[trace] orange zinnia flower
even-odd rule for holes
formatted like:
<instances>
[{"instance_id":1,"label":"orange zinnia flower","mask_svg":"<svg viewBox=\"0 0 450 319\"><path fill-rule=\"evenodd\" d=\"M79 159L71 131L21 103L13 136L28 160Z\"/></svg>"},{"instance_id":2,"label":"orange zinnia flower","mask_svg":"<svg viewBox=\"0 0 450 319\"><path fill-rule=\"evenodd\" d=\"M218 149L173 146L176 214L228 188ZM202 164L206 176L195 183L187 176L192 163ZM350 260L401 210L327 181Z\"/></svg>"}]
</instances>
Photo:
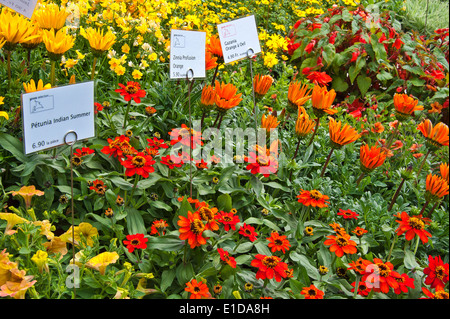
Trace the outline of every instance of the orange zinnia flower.
<instances>
[{"instance_id":1,"label":"orange zinnia flower","mask_svg":"<svg viewBox=\"0 0 450 319\"><path fill-rule=\"evenodd\" d=\"M425 199L429 202L434 202L438 200L449 193L449 186L448 182L438 175L428 174L426 180L426 188Z\"/></svg>"},{"instance_id":2,"label":"orange zinnia flower","mask_svg":"<svg viewBox=\"0 0 450 319\"><path fill-rule=\"evenodd\" d=\"M416 234L420 238L423 243L428 243L428 237L432 237L430 233L424 229L426 225L431 224L431 219L422 217L422 215L410 216L405 212L402 212L400 215L401 220L395 220L400 224L396 231L398 236L399 236L406 232L405 238L408 242L415 238Z\"/></svg>"},{"instance_id":3,"label":"orange zinnia flower","mask_svg":"<svg viewBox=\"0 0 450 319\"><path fill-rule=\"evenodd\" d=\"M405 94L395 94L393 98L394 102L395 112L396 118L400 121L408 119L415 111L418 111L423 110L423 106L418 104L419 101L414 99L412 96L409 96Z\"/></svg>"},{"instance_id":4,"label":"orange zinnia flower","mask_svg":"<svg viewBox=\"0 0 450 319\"><path fill-rule=\"evenodd\" d=\"M424 121L420 123L417 127L421 132L426 139L426 143L428 148L432 150L436 150L442 146L449 146L449 128L444 122L440 122L433 127L432 123L429 119L425 119Z\"/></svg>"},{"instance_id":5,"label":"orange zinnia flower","mask_svg":"<svg viewBox=\"0 0 450 319\"><path fill-rule=\"evenodd\" d=\"M303 84L300 82L291 82L288 89L288 109L289 111L297 113L298 111L298 107L302 106L302 105L312 97L308 94L312 91L309 89L308 91L308 87L307 84Z\"/></svg>"},{"instance_id":6,"label":"orange zinnia flower","mask_svg":"<svg viewBox=\"0 0 450 319\"><path fill-rule=\"evenodd\" d=\"M330 246L330 252L335 252L335 253L337 257L341 257L345 254L355 254L357 251L356 245L357 246L356 242L350 239L350 235L345 233L343 233L336 236L332 235L327 236L328 239L324 241L324 245L329 246Z\"/></svg>"},{"instance_id":7,"label":"orange zinnia flower","mask_svg":"<svg viewBox=\"0 0 450 319\"><path fill-rule=\"evenodd\" d=\"M310 287L304 287L300 293L305 296L305 299L323 299L324 293L324 292L318 289L313 285L308 286Z\"/></svg>"},{"instance_id":8,"label":"orange zinnia flower","mask_svg":"<svg viewBox=\"0 0 450 319\"><path fill-rule=\"evenodd\" d=\"M281 250L285 254L285 250L289 250L290 244L285 235L281 236L277 233L279 232L273 231L275 232L272 232L270 237L266 239L270 242L268 245L272 252L280 251Z\"/></svg>"},{"instance_id":9,"label":"orange zinnia flower","mask_svg":"<svg viewBox=\"0 0 450 319\"><path fill-rule=\"evenodd\" d=\"M349 125L347 124L342 125L341 121L336 122L332 117L328 117L329 119L329 130L330 138L332 143L331 144L333 148L340 148L345 145L353 142L357 140L361 135L357 133L357 131Z\"/></svg>"},{"instance_id":10,"label":"orange zinnia flower","mask_svg":"<svg viewBox=\"0 0 450 319\"><path fill-rule=\"evenodd\" d=\"M213 56L217 57L217 63L221 64L224 60L223 59L223 53L219 37L217 35L213 35L209 38L209 42L206 45L206 50L212 54Z\"/></svg>"},{"instance_id":11,"label":"orange zinnia flower","mask_svg":"<svg viewBox=\"0 0 450 319\"><path fill-rule=\"evenodd\" d=\"M296 196L298 198L298 202L299 202L306 206L310 206L322 208L328 206L329 202L326 201L330 198L326 195L324 195L320 192L316 190L307 191L302 189L300 194Z\"/></svg>"},{"instance_id":12,"label":"orange zinnia flower","mask_svg":"<svg viewBox=\"0 0 450 319\"><path fill-rule=\"evenodd\" d=\"M360 159L361 169L365 172L370 172L383 164L387 156L383 149L376 146L376 145L369 148L367 144L360 146Z\"/></svg>"},{"instance_id":13,"label":"orange zinnia flower","mask_svg":"<svg viewBox=\"0 0 450 319\"><path fill-rule=\"evenodd\" d=\"M186 283L186 287L187 286L184 290L191 293L190 299L196 299L209 298L210 296L209 289L207 285L203 281L197 282L197 280L193 278L190 282Z\"/></svg>"},{"instance_id":14,"label":"orange zinnia flower","mask_svg":"<svg viewBox=\"0 0 450 319\"><path fill-rule=\"evenodd\" d=\"M274 256L268 256L260 254L256 254L254 261L252 259L251 266L259 268L256 274L256 279L270 279L274 278L278 282L287 277L286 270L288 270L288 267L286 263L281 261L281 258Z\"/></svg>"},{"instance_id":15,"label":"orange zinnia flower","mask_svg":"<svg viewBox=\"0 0 450 319\"><path fill-rule=\"evenodd\" d=\"M365 273L361 279L361 282L365 282L368 288L372 288L376 292L380 291L384 293L388 293L390 288L396 289L400 286L396 279L401 277L399 273L393 270L394 268L393 264L389 262L384 262L378 258L374 258L373 263L365 264Z\"/></svg>"},{"instance_id":16,"label":"orange zinnia flower","mask_svg":"<svg viewBox=\"0 0 450 319\"><path fill-rule=\"evenodd\" d=\"M180 233L179 238L182 240L188 240L188 243L192 249L199 246L206 244L206 238L202 237L205 226L201 219L201 218L197 212L195 213L188 212L188 218L180 215L177 223L180 227L179 231Z\"/></svg>"},{"instance_id":17,"label":"orange zinnia flower","mask_svg":"<svg viewBox=\"0 0 450 319\"><path fill-rule=\"evenodd\" d=\"M232 108L236 106L242 101L241 97L242 93L237 94L237 88L231 83L226 84L222 83L221 84L217 81L215 81L215 93L216 91L215 102L216 106L219 112L225 112Z\"/></svg>"},{"instance_id":18,"label":"orange zinnia flower","mask_svg":"<svg viewBox=\"0 0 450 319\"><path fill-rule=\"evenodd\" d=\"M336 93L334 89L332 89L329 92L326 87L322 87L318 85L315 85L312 92L311 100L313 108L314 113L317 117L321 117L326 113L332 115L338 112L337 110L331 108L333 102L336 96Z\"/></svg>"},{"instance_id":19,"label":"orange zinnia flower","mask_svg":"<svg viewBox=\"0 0 450 319\"><path fill-rule=\"evenodd\" d=\"M216 221L216 214L218 213L218 209L214 207L212 208L205 206L201 206L197 212L200 216L201 220L205 222L205 230L210 230L214 231L219 229L219 227Z\"/></svg>"},{"instance_id":20,"label":"orange zinnia flower","mask_svg":"<svg viewBox=\"0 0 450 319\"><path fill-rule=\"evenodd\" d=\"M254 87L255 93L258 98L262 98L265 94L266 95L272 84L274 80L270 75L261 75L257 74L254 78Z\"/></svg>"},{"instance_id":21,"label":"orange zinnia flower","mask_svg":"<svg viewBox=\"0 0 450 319\"><path fill-rule=\"evenodd\" d=\"M315 121L310 119L309 116L306 111L301 105L298 109L298 116L296 122L295 131L297 135L299 138L303 138L310 133L313 129L315 125Z\"/></svg>"}]
</instances>

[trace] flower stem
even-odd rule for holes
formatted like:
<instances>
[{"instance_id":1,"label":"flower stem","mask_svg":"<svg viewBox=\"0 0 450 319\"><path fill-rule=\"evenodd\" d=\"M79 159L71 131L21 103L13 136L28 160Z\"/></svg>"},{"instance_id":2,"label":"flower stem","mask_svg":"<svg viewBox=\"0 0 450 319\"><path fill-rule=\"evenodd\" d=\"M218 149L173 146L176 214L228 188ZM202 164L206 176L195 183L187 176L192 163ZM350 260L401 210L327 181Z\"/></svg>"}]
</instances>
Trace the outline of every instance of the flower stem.
<instances>
[{"instance_id":1,"label":"flower stem","mask_svg":"<svg viewBox=\"0 0 450 319\"><path fill-rule=\"evenodd\" d=\"M325 172L326 168L327 167L330 160L332 154L334 150L334 148L331 148L331 150L328 156L321 172L320 177L324 177L323 176Z\"/></svg>"},{"instance_id":2,"label":"flower stem","mask_svg":"<svg viewBox=\"0 0 450 319\"><path fill-rule=\"evenodd\" d=\"M356 182L357 186L359 186L359 184L363 178L364 178L365 174L363 171L358 178Z\"/></svg>"},{"instance_id":3,"label":"flower stem","mask_svg":"<svg viewBox=\"0 0 450 319\"><path fill-rule=\"evenodd\" d=\"M94 57L92 69L91 74L91 80L94 80L95 74L95 70L97 61L97 57Z\"/></svg>"},{"instance_id":4,"label":"flower stem","mask_svg":"<svg viewBox=\"0 0 450 319\"><path fill-rule=\"evenodd\" d=\"M430 202L426 201L421 210L420 215L422 215L425 211L425 210L429 203Z\"/></svg>"},{"instance_id":5,"label":"flower stem","mask_svg":"<svg viewBox=\"0 0 450 319\"><path fill-rule=\"evenodd\" d=\"M392 243L388 254L387 261L387 263L390 259L395 243L398 238L398 236L396 233Z\"/></svg>"},{"instance_id":6,"label":"flower stem","mask_svg":"<svg viewBox=\"0 0 450 319\"><path fill-rule=\"evenodd\" d=\"M128 100L128 104L127 106L125 115L124 119L123 128L126 128L127 120L131 104L131 99L129 102Z\"/></svg>"},{"instance_id":7,"label":"flower stem","mask_svg":"<svg viewBox=\"0 0 450 319\"><path fill-rule=\"evenodd\" d=\"M51 62L51 67L50 82L52 87L54 87L55 83L55 66L56 62L57 61L53 60Z\"/></svg>"},{"instance_id":8,"label":"flower stem","mask_svg":"<svg viewBox=\"0 0 450 319\"><path fill-rule=\"evenodd\" d=\"M395 203L398 196L405 181L405 179L403 178L394 195L388 208L388 211L391 211L393 207L394 203Z\"/></svg>"},{"instance_id":9,"label":"flower stem","mask_svg":"<svg viewBox=\"0 0 450 319\"><path fill-rule=\"evenodd\" d=\"M320 118L317 118L315 119L316 123L313 134L311 137L311 138L308 144L308 148L312 143L314 138L318 130L319 125L320 121Z\"/></svg>"},{"instance_id":10,"label":"flower stem","mask_svg":"<svg viewBox=\"0 0 450 319\"><path fill-rule=\"evenodd\" d=\"M359 288L358 290L359 286L359 277L357 274L356 277L355 286L353 298L356 299L358 292Z\"/></svg>"},{"instance_id":11,"label":"flower stem","mask_svg":"<svg viewBox=\"0 0 450 319\"><path fill-rule=\"evenodd\" d=\"M413 253L414 255L415 256L418 249L419 244L420 240L420 237L417 235L416 234L417 240L416 238L416 243L415 248Z\"/></svg>"},{"instance_id":12,"label":"flower stem","mask_svg":"<svg viewBox=\"0 0 450 319\"><path fill-rule=\"evenodd\" d=\"M419 176L423 167L424 164L431 151L432 150L428 150L421 164L417 173L417 178L415 182L416 186L417 185Z\"/></svg>"},{"instance_id":13,"label":"flower stem","mask_svg":"<svg viewBox=\"0 0 450 319\"><path fill-rule=\"evenodd\" d=\"M219 123L217 125L217 129L220 129L221 124L224 117L224 114L222 114L220 118Z\"/></svg>"},{"instance_id":14,"label":"flower stem","mask_svg":"<svg viewBox=\"0 0 450 319\"><path fill-rule=\"evenodd\" d=\"M217 65L215 69L213 77L211 83L211 85L214 85L215 84L215 80L217 75L219 66L221 64L217 64Z\"/></svg>"},{"instance_id":15,"label":"flower stem","mask_svg":"<svg viewBox=\"0 0 450 319\"><path fill-rule=\"evenodd\" d=\"M7 52L7 64L8 80L8 88L10 88L11 84L10 85L11 81L11 51L9 50L5 51Z\"/></svg>"}]
</instances>

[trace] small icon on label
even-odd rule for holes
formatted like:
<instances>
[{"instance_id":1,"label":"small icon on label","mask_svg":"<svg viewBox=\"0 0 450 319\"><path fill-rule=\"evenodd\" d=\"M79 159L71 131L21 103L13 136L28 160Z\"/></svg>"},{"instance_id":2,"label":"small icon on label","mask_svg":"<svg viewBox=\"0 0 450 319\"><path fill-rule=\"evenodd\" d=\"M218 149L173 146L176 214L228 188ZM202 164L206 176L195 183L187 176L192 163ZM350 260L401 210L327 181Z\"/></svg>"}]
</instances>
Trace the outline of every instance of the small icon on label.
<instances>
[{"instance_id":1,"label":"small icon on label","mask_svg":"<svg viewBox=\"0 0 450 319\"><path fill-rule=\"evenodd\" d=\"M236 34L236 28L234 24L229 24L221 27L222 36L225 38L233 36L237 35Z\"/></svg>"},{"instance_id":2,"label":"small icon on label","mask_svg":"<svg viewBox=\"0 0 450 319\"><path fill-rule=\"evenodd\" d=\"M54 108L54 97L51 95L45 95L43 96L42 96L30 98L30 112L32 113L36 113L51 110L55 109Z\"/></svg>"},{"instance_id":3,"label":"small icon on label","mask_svg":"<svg viewBox=\"0 0 450 319\"><path fill-rule=\"evenodd\" d=\"M185 46L185 36L181 35L174 34L174 47L177 48L184 48Z\"/></svg>"}]
</instances>

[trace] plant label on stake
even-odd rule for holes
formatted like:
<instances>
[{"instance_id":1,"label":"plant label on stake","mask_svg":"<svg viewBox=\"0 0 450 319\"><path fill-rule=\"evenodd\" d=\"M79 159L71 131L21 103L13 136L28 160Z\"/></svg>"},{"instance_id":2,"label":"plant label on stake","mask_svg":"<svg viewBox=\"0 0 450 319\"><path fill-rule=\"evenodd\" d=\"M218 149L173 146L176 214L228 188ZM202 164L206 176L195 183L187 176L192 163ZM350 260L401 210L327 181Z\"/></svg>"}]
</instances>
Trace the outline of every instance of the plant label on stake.
<instances>
[{"instance_id":1,"label":"plant label on stake","mask_svg":"<svg viewBox=\"0 0 450 319\"><path fill-rule=\"evenodd\" d=\"M31 19L32 16L36 7L38 0L0 0L0 4L4 5L4 6L8 7L30 19Z\"/></svg>"},{"instance_id":2,"label":"plant label on stake","mask_svg":"<svg viewBox=\"0 0 450 319\"><path fill-rule=\"evenodd\" d=\"M223 53L225 64L244 59L248 57L248 50L252 48L253 54L259 54L261 51L255 18L254 14L250 16L238 19L217 25L218 31Z\"/></svg>"},{"instance_id":3,"label":"plant label on stake","mask_svg":"<svg viewBox=\"0 0 450 319\"><path fill-rule=\"evenodd\" d=\"M186 79L188 70L192 70L193 77L198 78L206 78L205 60L206 32L179 30L171 29L170 66L170 79Z\"/></svg>"},{"instance_id":4,"label":"plant label on stake","mask_svg":"<svg viewBox=\"0 0 450 319\"><path fill-rule=\"evenodd\" d=\"M76 132L78 141L90 138L95 137L94 104L94 81L81 83L64 86L28 93L22 94L22 110L24 145L24 154L28 154L52 148L65 144L71 140L64 140L65 134L70 131Z\"/></svg>"}]
</instances>

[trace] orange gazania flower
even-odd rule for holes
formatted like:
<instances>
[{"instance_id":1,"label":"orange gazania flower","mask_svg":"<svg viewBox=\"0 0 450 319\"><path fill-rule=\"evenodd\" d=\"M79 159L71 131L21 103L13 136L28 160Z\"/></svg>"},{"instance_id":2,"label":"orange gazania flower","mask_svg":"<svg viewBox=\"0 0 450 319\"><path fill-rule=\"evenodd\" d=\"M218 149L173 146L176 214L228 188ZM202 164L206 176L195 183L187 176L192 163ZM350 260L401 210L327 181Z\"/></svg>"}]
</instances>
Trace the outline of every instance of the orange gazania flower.
<instances>
[{"instance_id":1,"label":"orange gazania flower","mask_svg":"<svg viewBox=\"0 0 450 319\"><path fill-rule=\"evenodd\" d=\"M188 212L188 218L180 215L177 223L180 227L179 231L180 233L179 238L182 240L188 240L188 243L192 249L199 246L206 244L206 238L202 237L205 226L201 219L201 218L197 212L195 213Z\"/></svg>"},{"instance_id":2,"label":"orange gazania flower","mask_svg":"<svg viewBox=\"0 0 450 319\"><path fill-rule=\"evenodd\" d=\"M270 279L275 278L276 281L279 282L287 276L286 272L288 268L287 264L281 261L281 258L274 256L268 256L260 254L256 254L254 261L252 259L251 266L259 268L256 274L256 279Z\"/></svg>"},{"instance_id":3,"label":"orange gazania flower","mask_svg":"<svg viewBox=\"0 0 450 319\"><path fill-rule=\"evenodd\" d=\"M324 195L320 192L316 190L313 190L309 191L301 189L301 193L295 197L299 198L298 199L298 203L299 202L306 206L310 206L322 208L328 206L329 202L326 201L330 198L326 195Z\"/></svg>"},{"instance_id":4,"label":"orange gazania flower","mask_svg":"<svg viewBox=\"0 0 450 319\"><path fill-rule=\"evenodd\" d=\"M372 132L377 133L382 133L384 131L384 127L381 122L377 122L373 124L375 125L371 128L371 130Z\"/></svg>"},{"instance_id":5,"label":"orange gazania flower","mask_svg":"<svg viewBox=\"0 0 450 319\"><path fill-rule=\"evenodd\" d=\"M204 112L212 109L215 103L215 92L214 87L210 85L207 85L203 87L200 101L200 107Z\"/></svg>"},{"instance_id":6,"label":"orange gazania flower","mask_svg":"<svg viewBox=\"0 0 450 319\"><path fill-rule=\"evenodd\" d=\"M350 239L350 235L346 234L335 235L337 236L331 235L327 236L328 239L324 241L324 245L329 246L330 246L330 252L335 252L335 253L337 257L341 257L345 254L355 254L357 251L356 245L357 246L356 242Z\"/></svg>"},{"instance_id":7,"label":"orange gazania flower","mask_svg":"<svg viewBox=\"0 0 450 319\"><path fill-rule=\"evenodd\" d=\"M440 173L441 177L449 183L449 165L446 163L442 163L439 168L440 169Z\"/></svg>"},{"instance_id":8,"label":"orange gazania flower","mask_svg":"<svg viewBox=\"0 0 450 319\"><path fill-rule=\"evenodd\" d=\"M313 284L308 287L304 287L300 293L305 296L305 299L323 299L324 293L324 292L318 289L317 289Z\"/></svg>"},{"instance_id":9,"label":"orange gazania flower","mask_svg":"<svg viewBox=\"0 0 450 319\"><path fill-rule=\"evenodd\" d=\"M315 125L315 121L310 119L309 116L306 111L301 105L298 109L298 116L296 122L295 130L296 134L299 138L303 138L309 134L311 132L312 132Z\"/></svg>"},{"instance_id":10,"label":"orange gazania flower","mask_svg":"<svg viewBox=\"0 0 450 319\"><path fill-rule=\"evenodd\" d=\"M420 123L417 127L421 132L426 139L427 145L430 149L435 150L442 146L449 146L449 128L444 122L440 122L433 127L432 123L429 119L425 119L424 121Z\"/></svg>"},{"instance_id":11,"label":"orange gazania flower","mask_svg":"<svg viewBox=\"0 0 450 319\"><path fill-rule=\"evenodd\" d=\"M313 108L314 113L317 117L321 117L326 113L332 115L338 112L337 110L331 108L333 102L336 96L336 93L334 89L332 89L329 92L326 87L322 87L318 85L315 85L312 91L311 100Z\"/></svg>"},{"instance_id":12,"label":"orange gazania flower","mask_svg":"<svg viewBox=\"0 0 450 319\"><path fill-rule=\"evenodd\" d=\"M262 75L259 74L255 75L253 85L255 93L258 98L262 98L265 94L266 95L272 84L274 80L270 75Z\"/></svg>"},{"instance_id":13,"label":"orange gazania flower","mask_svg":"<svg viewBox=\"0 0 450 319\"><path fill-rule=\"evenodd\" d=\"M405 233L405 238L408 242L415 238L416 234L420 238L423 243L428 243L428 237L432 237L430 233L424 229L426 225L430 224L431 220L427 218L422 217L422 215L410 216L405 212L402 212L399 217L402 219L395 221L399 223L399 226L396 231L398 236L399 236Z\"/></svg>"},{"instance_id":14,"label":"orange gazania flower","mask_svg":"<svg viewBox=\"0 0 450 319\"><path fill-rule=\"evenodd\" d=\"M226 84L222 83L220 84L216 79L215 84L215 93L216 91L215 99L215 103L217 108L219 112L225 112L232 108L236 106L242 101L241 97L242 93L237 94L237 87L230 83Z\"/></svg>"},{"instance_id":15,"label":"orange gazania flower","mask_svg":"<svg viewBox=\"0 0 450 319\"><path fill-rule=\"evenodd\" d=\"M298 107L302 106L306 102L311 98L311 95L309 95L311 91L308 87L307 84L302 84L302 83L298 81L299 82L291 82L288 89L288 109L289 111L297 113L298 111Z\"/></svg>"},{"instance_id":16,"label":"orange gazania flower","mask_svg":"<svg viewBox=\"0 0 450 319\"><path fill-rule=\"evenodd\" d=\"M449 263L444 264L440 256L432 257L430 254L428 257L429 265L423 271L426 276L425 280L425 284L430 286L430 288L434 288L438 290L444 289L445 285L449 280Z\"/></svg>"},{"instance_id":17,"label":"orange gazania flower","mask_svg":"<svg viewBox=\"0 0 450 319\"><path fill-rule=\"evenodd\" d=\"M377 147L376 145L369 148L367 144L360 146L360 159L361 169L366 172L370 172L383 164L387 156L386 152L381 148Z\"/></svg>"},{"instance_id":18,"label":"orange gazania flower","mask_svg":"<svg viewBox=\"0 0 450 319\"><path fill-rule=\"evenodd\" d=\"M44 195L44 192L36 189L37 188L33 185L29 186L25 186L21 187L18 191L14 191L10 194L14 195L12 196L21 195L25 202L25 205L27 209L31 207L31 201L33 196L40 196Z\"/></svg>"},{"instance_id":19,"label":"orange gazania flower","mask_svg":"<svg viewBox=\"0 0 450 319\"><path fill-rule=\"evenodd\" d=\"M329 130L330 138L332 143L331 144L333 148L339 148L345 145L353 142L357 140L361 136L354 128L347 124L342 125L341 121L336 122L332 117L328 117L329 119Z\"/></svg>"},{"instance_id":20,"label":"orange gazania flower","mask_svg":"<svg viewBox=\"0 0 450 319\"><path fill-rule=\"evenodd\" d=\"M263 113L261 120L261 128L267 129L265 130L269 132L270 132L271 129L275 129L278 125L280 123L277 118L276 113L276 111L273 112L273 113L266 116Z\"/></svg>"},{"instance_id":21,"label":"orange gazania flower","mask_svg":"<svg viewBox=\"0 0 450 319\"><path fill-rule=\"evenodd\" d=\"M206 45L206 50L212 54L213 56L217 57L217 63L221 64L224 60L223 59L223 53L219 37L217 35L213 35L209 38L209 42Z\"/></svg>"},{"instance_id":22,"label":"orange gazania flower","mask_svg":"<svg viewBox=\"0 0 450 319\"><path fill-rule=\"evenodd\" d=\"M448 182L438 175L428 174L426 180L426 188L425 199L429 202L434 202L438 200L449 193L449 186Z\"/></svg>"},{"instance_id":23,"label":"orange gazania flower","mask_svg":"<svg viewBox=\"0 0 450 319\"><path fill-rule=\"evenodd\" d=\"M418 104L419 101L414 99L412 96L409 96L405 94L398 94L396 93L393 98L394 102L395 112L396 118L401 121L406 119L413 115L414 112L417 111L423 110L423 106Z\"/></svg>"},{"instance_id":24,"label":"orange gazania flower","mask_svg":"<svg viewBox=\"0 0 450 319\"><path fill-rule=\"evenodd\" d=\"M210 296L209 289L207 285L203 281L197 282L197 280L193 278L190 282L186 283L186 287L187 286L184 290L191 293L190 299L196 299L209 298Z\"/></svg>"},{"instance_id":25,"label":"orange gazania flower","mask_svg":"<svg viewBox=\"0 0 450 319\"><path fill-rule=\"evenodd\" d=\"M214 56L211 52L207 51L205 53L205 70L208 70L216 68L218 64L217 63L218 57Z\"/></svg>"},{"instance_id":26,"label":"orange gazania flower","mask_svg":"<svg viewBox=\"0 0 450 319\"><path fill-rule=\"evenodd\" d=\"M285 250L289 250L290 244L285 235L281 236L277 233L279 232L273 231L275 232L272 232L270 237L266 239L270 242L268 245L272 252L280 251L281 250L285 254Z\"/></svg>"}]
</instances>

